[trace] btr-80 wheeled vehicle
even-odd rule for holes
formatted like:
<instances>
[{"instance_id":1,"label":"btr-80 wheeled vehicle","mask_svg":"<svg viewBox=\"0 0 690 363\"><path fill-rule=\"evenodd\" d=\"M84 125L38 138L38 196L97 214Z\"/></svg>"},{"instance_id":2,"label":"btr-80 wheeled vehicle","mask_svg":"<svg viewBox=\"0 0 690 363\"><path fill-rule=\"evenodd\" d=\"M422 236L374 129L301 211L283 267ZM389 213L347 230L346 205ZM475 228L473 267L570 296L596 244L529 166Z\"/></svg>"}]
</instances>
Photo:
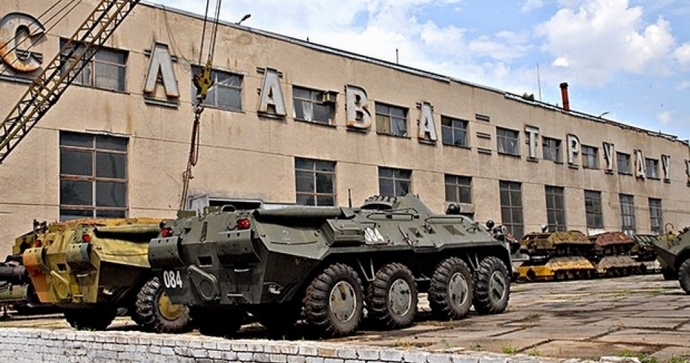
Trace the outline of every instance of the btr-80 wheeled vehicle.
<instances>
[{"instance_id":1,"label":"btr-80 wheeled vehicle","mask_svg":"<svg viewBox=\"0 0 690 363\"><path fill-rule=\"evenodd\" d=\"M178 219L165 224L158 238L152 239L149 249L149 260L172 302L187 305L202 334L226 336L235 332L249 313L271 331L283 331L302 319L321 334L329 336L347 335L356 331L365 315L374 325L384 329L395 329L412 325L417 312L418 292L427 292L430 306L434 314L440 319L461 319L467 315L472 305L478 314L501 313L507 308L510 290L510 255L504 243L495 239L484 227L464 216L435 214L417 197L409 195L400 197L378 196L368 198L360 208L295 206L278 209L261 209L238 211L228 206L197 216Z\"/></svg>"},{"instance_id":2,"label":"btr-80 wheeled vehicle","mask_svg":"<svg viewBox=\"0 0 690 363\"><path fill-rule=\"evenodd\" d=\"M161 219L132 218L128 219L84 219L49 224L45 232L36 236L35 247L26 249L23 254L23 261L34 288L41 302L53 304L61 308L68 323L78 329L104 330L115 319L118 310L127 310L135 322L145 329L160 332L182 332L191 328L188 310L185 306L172 304L163 290L159 281L152 273L147 260L148 242L159 234Z\"/></svg>"},{"instance_id":3,"label":"btr-80 wheeled vehicle","mask_svg":"<svg viewBox=\"0 0 690 363\"><path fill-rule=\"evenodd\" d=\"M690 294L690 227L686 227L673 239L668 241L668 243L658 243L653 246L658 256L658 259L662 267L662 271L666 271L665 275L674 276L679 280L682 289L688 294Z\"/></svg>"}]
</instances>

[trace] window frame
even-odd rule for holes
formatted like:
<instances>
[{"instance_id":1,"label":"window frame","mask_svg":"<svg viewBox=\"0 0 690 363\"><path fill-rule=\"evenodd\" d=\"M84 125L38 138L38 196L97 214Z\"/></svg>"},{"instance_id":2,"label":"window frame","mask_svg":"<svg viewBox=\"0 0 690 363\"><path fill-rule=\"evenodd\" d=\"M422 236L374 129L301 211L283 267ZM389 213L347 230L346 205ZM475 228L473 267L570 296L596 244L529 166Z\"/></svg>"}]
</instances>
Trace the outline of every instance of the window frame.
<instances>
[{"instance_id":1,"label":"window frame","mask_svg":"<svg viewBox=\"0 0 690 363\"><path fill-rule=\"evenodd\" d=\"M243 103L244 75L236 72L212 68L211 73L212 85L209 89L206 98L203 103L204 106L234 112L243 112ZM193 81L193 77L201 72L204 67L196 65L191 65L191 96L192 102L196 102L197 90ZM231 101L229 105L220 105L218 101L220 97L218 97L221 90L226 90L230 93L230 97L226 97ZM234 78L239 80L239 86L227 82ZM217 80L219 76L227 76L221 81ZM234 104L232 100L238 101Z\"/></svg>"},{"instance_id":2,"label":"window frame","mask_svg":"<svg viewBox=\"0 0 690 363\"><path fill-rule=\"evenodd\" d=\"M616 165L617 171L619 174L632 175L631 154L616 151ZM622 169L622 166L626 166L625 170Z\"/></svg>"},{"instance_id":3,"label":"window frame","mask_svg":"<svg viewBox=\"0 0 690 363\"><path fill-rule=\"evenodd\" d=\"M649 211L650 217L650 229L653 234L660 235L664 233L663 226L663 220L662 199L658 198L648 198Z\"/></svg>"},{"instance_id":4,"label":"window frame","mask_svg":"<svg viewBox=\"0 0 690 363\"><path fill-rule=\"evenodd\" d=\"M337 205L336 171L337 162L333 161L296 157L294 159L295 181L295 196L296 204L300 205L319 206L333 206ZM299 174L310 174L313 188L309 191L301 190ZM319 179L324 177L331 178L331 193L319 191ZM314 204L302 203L301 198L311 198ZM331 198L331 203L319 203L319 199ZM305 168L299 167L299 164L307 164L311 164L311 168Z\"/></svg>"},{"instance_id":5,"label":"window frame","mask_svg":"<svg viewBox=\"0 0 690 363\"><path fill-rule=\"evenodd\" d=\"M520 145L519 141L520 135L520 131L501 127L496 127L497 147L497 152L502 155L520 156Z\"/></svg>"},{"instance_id":6,"label":"window frame","mask_svg":"<svg viewBox=\"0 0 690 363\"><path fill-rule=\"evenodd\" d=\"M589 190L584 190L584 197L586 220L586 224L588 229L604 229L603 213L601 195L601 191Z\"/></svg>"},{"instance_id":7,"label":"window frame","mask_svg":"<svg viewBox=\"0 0 690 363\"><path fill-rule=\"evenodd\" d=\"M546 208L548 231L550 232L567 231L566 211L565 202L564 187L545 185ZM561 207L557 206L560 202ZM560 218L561 222L558 221Z\"/></svg>"},{"instance_id":8,"label":"window frame","mask_svg":"<svg viewBox=\"0 0 690 363\"><path fill-rule=\"evenodd\" d=\"M465 148L469 148L469 121L467 120L441 115L441 124L442 144L452 146ZM456 139L456 132L462 133L462 142L458 139ZM447 135L451 139L447 141ZM459 124L456 128L456 123Z\"/></svg>"},{"instance_id":9,"label":"window frame","mask_svg":"<svg viewBox=\"0 0 690 363\"><path fill-rule=\"evenodd\" d=\"M100 47L80 72L69 76L72 84L98 89L125 93L127 90L127 68L129 57L129 51L110 47ZM101 72L96 72L99 68L98 65L113 67L121 72L116 73L117 84L116 88L101 86L98 85L98 77ZM66 59L65 55L61 54L61 60L64 62L60 72L64 73L72 62L71 59ZM122 63L110 61L106 59L102 59L103 55L111 54L122 58ZM81 54L84 50L84 44L76 42L75 54ZM64 38L60 38L59 45L61 50L68 43L68 39Z\"/></svg>"},{"instance_id":10,"label":"window frame","mask_svg":"<svg viewBox=\"0 0 690 363\"><path fill-rule=\"evenodd\" d=\"M647 178L652 179L660 179L659 170L659 159L649 158L645 157L645 174ZM652 171L654 172L649 172Z\"/></svg>"},{"instance_id":11,"label":"window frame","mask_svg":"<svg viewBox=\"0 0 690 363\"><path fill-rule=\"evenodd\" d=\"M378 172L379 194L383 195L402 196L412 192L412 170L386 167L379 167ZM398 191L399 187L402 188L402 185L398 186L397 184L407 182L407 191L404 193ZM388 194L383 191L386 189L393 189L393 194ZM387 173L390 171L391 176L382 175L382 171ZM391 183L390 188L387 188L383 183Z\"/></svg>"},{"instance_id":12,"label":"window frame","mask_svg":"<svg viewBox=\"0 0 690 363\"><path fill-rule=\"evenodd\" d=\"M459 175L447 174L444 175L445 197L446 202L463 203L468 204L472 204L472 177ZM450 194L452 194L456 198L452 198ZM449 188L452 192L449 194Z\"/></svg>"},{"instance_id":13,"label":"window frame","mask_svg":"<svg viewBox=\"0 0 690 363\"><path fill-rule=\"evenodd\" d=\"M377 134L399 137L409 137L410 132L408 118L409 120L409 108L379 102L375 102L375 114L376 130ZM400 133L394 132L393 123L395 121L403 121L405 127L404 132ZM395 115L391 112L397 110L404 114L405 116Z\"/></svg>"},{"instance_id":14,"label":"window frame","mask_svg":"<svg viewBox=\"0 0 690 363\"><path fill-rule=\"evenodd\" d=\"M599 169L598 150L599 148L587 145L582 145L581 148L582 161L582 165L583 169Z\"/></svg>"},{"instance_id":15,"label":"window frame","mask_svg":"<svg viewBox=\"0 0 690 363\"><path fill-rule=\"evenodd\" d=\"M331 91L325 91L301 86L293 85L292 88L293 110L293 119L304 122L325 125L331 125L334 123L336 111L336 102L324 101L325 96L326 97L333 92ZM317 112L315 112L316 108L315 106L325 107L328 111L329 114L327 120L316 119ZM305 104L311 104L312 110L312 120L307 119L304 114L304 108ZM297 94L296 90L307 92L309 92L310 99L295 95ZM301 102L301 112L303 113L302 117L298 117L298 102Z\"/></svg>"},{"instance_id":16,"label":"window frame","mask_svg":"<svg viewBox=\"0 0 690 363\"><path fill-rule=\"evenodd\" d=\"M524 216L522 196L522 183L510 181L499 181L499 189L502 225L506 227L509 232L513 234L514 237L520 239L524 234ZM506 195L508 199L505 199Z\"/></svg>"},{"instance_id":17,"label":"window frame","mask_svg":"<svg viewBox=\"0 0 690 363\"><path fill-rule=\"evenodd\" d=\"M621 231L627 235L631 236L636 233L635 206L634 201L634 196L629 194L624 194L619 194L619 199L621 219Z\"/></svg>"},{"instance_id":18,"label":"window frame","mask_svg":"<svg viewBox=\"0 0 690 363\"><path fill-rule=\"evenodd\" d=\"M562 163L562 140L560 139L548 137L542 137L542 155L544 160L550 160L557 163ZM551 152L555 153L555 159L550 156ZM551 142L555 142L555 145L551 145Z\"/></svg>"},{"instance_id":19,"label":"window frame","mask_svg":"<svg viewBox=\"0 0 690 363\"><path fill-rule=\"evenodd\" d=\"M59 152L60 163L59 170L60 190L59 203L59 220L68 220L86 217L90 218L107 217L125 218L128 214L129 208L129 190L128 185L129 169L128 160L129 139L125 137L97 134L82 133L67 131L60 131ZM124 157L122 168L123 177L99 175L99 157L105 155L119 155ZM99 205L99 197L98 190L99 185L110 184L120 185L124 194L117 199L122 198L123 206L115 206ZM74 174L63 171L63 162L65 162L66 153L88 155L90 160L90 173ZM68 191L63 188L71 183L75 185L89 183L90 187L89 204L69 204L62 201ZM99 139L106 143L111 139L124 144L123 148L113 148L99 147ZM81 137L84 145L71 145L67 142L63 142L63 137ZM86 146L88 140L91 146ZM79 170L85 170L82 165ZM67 214L70 210L73 214Z\"/></svg>"}]
</instances>

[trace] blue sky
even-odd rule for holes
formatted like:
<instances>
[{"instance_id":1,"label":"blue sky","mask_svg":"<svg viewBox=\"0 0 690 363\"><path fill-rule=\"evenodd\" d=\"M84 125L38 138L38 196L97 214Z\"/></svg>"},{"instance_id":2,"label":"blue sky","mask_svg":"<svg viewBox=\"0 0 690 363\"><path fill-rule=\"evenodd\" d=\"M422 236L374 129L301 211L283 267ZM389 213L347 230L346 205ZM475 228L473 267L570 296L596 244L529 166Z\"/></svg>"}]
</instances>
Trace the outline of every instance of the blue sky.
<instances>
[{"instance_id":1,"label":"blue sky","mask_svg":"<svg viewBox=\"0 0 690 363\"><path fill-rule=\"evenodd\" d=\"M531 93L544 102L561 105L559 83L569 83L570 106L574 110L655 131L690 140L690 2L686 0L472 0L232 0L225 0L221 13L221 20L236 22L248 13L252 15L242 25L273 32L389 61L396 61L396 48L400 64L433 72L518 94ZM205 11L205 0L152 0L157 3L201 14Z\"/></svg>"}]
</instances>

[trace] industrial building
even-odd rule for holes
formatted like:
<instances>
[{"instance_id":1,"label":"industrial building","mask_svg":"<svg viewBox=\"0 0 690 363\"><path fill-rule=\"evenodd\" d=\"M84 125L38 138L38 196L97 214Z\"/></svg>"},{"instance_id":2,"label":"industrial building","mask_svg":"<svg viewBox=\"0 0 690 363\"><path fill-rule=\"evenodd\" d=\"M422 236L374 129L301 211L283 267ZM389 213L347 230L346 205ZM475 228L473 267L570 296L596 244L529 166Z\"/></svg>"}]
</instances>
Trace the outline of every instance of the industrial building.
<instances>
[{"instance_id":1,"label":"industrial building","mask_svg":"<svg viewBox=\"0 0 690 363\"><path fill-rule=\"evenodd\" d=\"M644 130L570 109L564 82L562 106L554 106L500 90L231 23L220 23L213 64L213 80L200 120L198 157L184 201L183 173L189 161L196 92L192 77L202 69L205 59L199 59L203 17L147 3L139 4L39 123L0 166L0 244L8 253L15 237L31 229L33 219L51 221L83 217L174 217L180 204L190 208L228 203L266 204L359 205L368 195L415 193L441 214L449 202L461 202L463 212L482 222L491 219L503 224L517 237L546 225L553 230L621 230L631 233L656 233L690 224L690 149L687 142L670 135ZM42 23L41 15L54 2L47 0L25 1L13 0L0 2L0 45L26 39L22 45L1 48L0 113L7 114L33 79L69 38L95 5L88 0L53 28Z\"/></svg>"}]
</instances>

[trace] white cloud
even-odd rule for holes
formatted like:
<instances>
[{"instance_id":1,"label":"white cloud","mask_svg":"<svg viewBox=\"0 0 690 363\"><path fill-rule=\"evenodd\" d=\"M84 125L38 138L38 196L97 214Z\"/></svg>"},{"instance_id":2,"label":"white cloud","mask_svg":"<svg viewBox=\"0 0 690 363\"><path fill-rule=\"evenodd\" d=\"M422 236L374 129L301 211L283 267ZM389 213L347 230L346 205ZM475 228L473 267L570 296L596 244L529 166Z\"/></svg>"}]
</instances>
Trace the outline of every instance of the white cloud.
<instances>
[{"instance_id":1,"label":"white cloud","mask_svg":"<svg viewBox=\"0 0 690 363\"><path fill-rule=\"evenodd\" d=\"M675 50L674 55L675 58L682 67L689 67L690 69L690 42L686 43L685 43L679 47Z\"/></svg>"},{"instance_id":2,"label":"white cloud","mask_svg":"<svg viewBox=\"0 0 690 363\"><path fill-rule=\"evenodd\" d=\"M668 125L672 123L673 115L674 114L670 111L665 111L658 114L657 113L657 118L662 125Z\"/></svg>"},{"instance_id":3,"label":"white cloud","mask_svg":"<svg viewBox=\"0 0 690 363\"><path fill-rule=\"evenodd\" d=\"M537 27L537 34L545 38L544 50L553 55L555 59L566 59L572 72L584 83L592 85L603 84L617 72L622 71L639 74L648 71L662 73L668 69L666 63L674 45L674 40L669 22L660 17L654 24L643 24L643 9L639 7L630 7L627 0L570 0L560 2L566 7L561 9L550 19Z\"/></svg>"},{"instance_id":4,"label":"white cloud","mask_svg":"<svg viewBox=\"0 0 690 363\"><path fill-rule=\"evenodd\" d=\"M558 67L562 67L566 68L569 67L569 64L568 60L564 57L558 57L552 62L553 66Z\"/></svg>"},{"instance_id":5,"label":"white cloud","mask_svg":"<svg viewBox=\"0 0 690 363\"><path fill-rule=\"evenodd\" d=\"M532 11L533 10L540 8L544 6L544 4L542 0L527 0L522 6L520 10L523 13L528 13Z\"/></svg>"}]
</instances>

